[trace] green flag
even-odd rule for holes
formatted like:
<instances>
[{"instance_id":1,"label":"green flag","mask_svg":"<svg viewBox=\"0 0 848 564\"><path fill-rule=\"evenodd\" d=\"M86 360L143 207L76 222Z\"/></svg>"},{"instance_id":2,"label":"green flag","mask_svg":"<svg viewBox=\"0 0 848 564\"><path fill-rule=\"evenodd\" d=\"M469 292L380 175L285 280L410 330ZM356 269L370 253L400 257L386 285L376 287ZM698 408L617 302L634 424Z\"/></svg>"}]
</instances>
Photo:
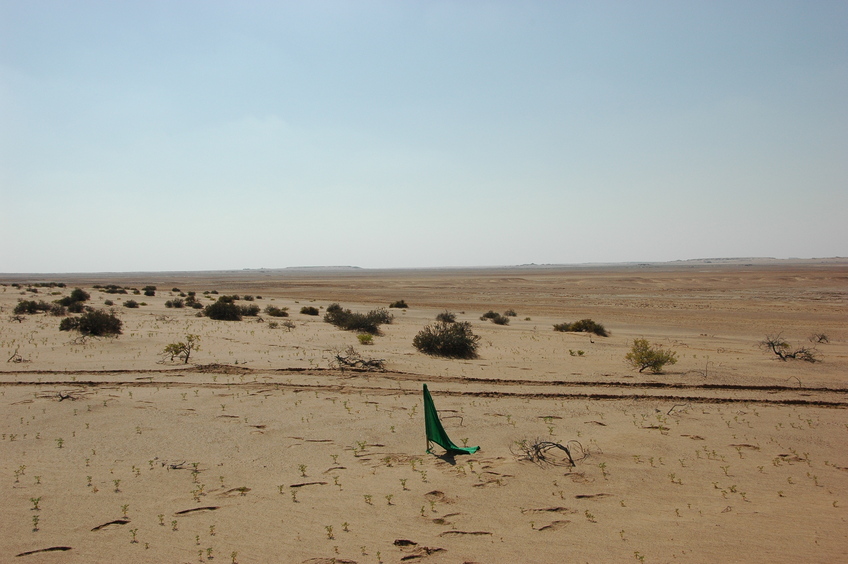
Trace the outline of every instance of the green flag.
<instances>
[{"instance_id":1,"label":"green flag","mask_svg":"<svg viewBox=\"0 0 848 564\"><path fill-rule=\"evenodd\" d=\"M425 423L426 436L427 440L427 453L430 453L430 441L439 445L449 452L471 454L475 453L481 447L477 446L468 448L459 447L453 444L443 427L438 417L438 415L426 383L423 387Z\"/></svg>"}]
</instances>

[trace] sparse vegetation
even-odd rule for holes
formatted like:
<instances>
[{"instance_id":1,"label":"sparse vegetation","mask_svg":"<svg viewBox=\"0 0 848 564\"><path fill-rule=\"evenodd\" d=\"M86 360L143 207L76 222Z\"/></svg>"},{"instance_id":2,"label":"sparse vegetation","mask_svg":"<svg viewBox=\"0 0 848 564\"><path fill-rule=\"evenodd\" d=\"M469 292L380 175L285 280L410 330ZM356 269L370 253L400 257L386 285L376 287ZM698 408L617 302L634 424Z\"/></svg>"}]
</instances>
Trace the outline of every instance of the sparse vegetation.
<instances>
[{"instance_id":1,"label":"sparse vegetation","mask_svg":"<svg viewBox=\"0 0 848 564\"><path fill-rule=\"evenodd\" d=\"M661 373L664 366L667 364L674 365L677 361L676 352L651 347L648 341L643 338L637 338L634 341L630 351L625 356L626 360L635 368L638 368L640 373L649 368L654 373Z\"/></svg>"},{"instance_id":2,"label":"sparse vegetation","mask_svg":"<svg viewBox=\"0 0 848 564\"><path fill-rule=\"evenodd\" d=\"M440 313L436 316L436 320L441 322L448 323L454 323L456 320L456 315L448 310L443 311L445 312Z\"/></svg>"},{"instance_id":3,"label":"sparse vegetation","mask_svg":"<svg viewBox=\"0 0 848 564\"><path fill-rule=\"evenodd\" d=\"M774 335L767 335L765 339L759 343L760 347L767 351L770 351L783 361L791 360L800 360L813 363L819 361L818 352L815 347L808 347L804 346L795 348L783 339L782 334ZM827 337L821 334L826 342Z\"/></svg>"},{"instance_id":4,"label":"sparse vegetation","mask_svg":"<svg viewBox=\"0 0 848 564\"><path fill-rule=\"evenodd\" d=\"M288 308L285 307L281 308L274 306L270 305L265 308L264 313L272 317L288 317Z\"/></svg>"},{"instance_id":5,"label":"sparse vegetation","mask_svg":"<svg viewBox=\"0 0 848 564\"><path fill-rule=\"evenodd\" d=\"M320 312L318 308L311 306L303 306L300 311L301 314L315 316L319 315Z\"/></svg>"},{"instance_id":6,"label":"sparse vegetation","mask_svg":"<svg viewBox=\"0 0 848 564\"><path fill-rule=\"evenodd\" d=\"M392 302L389 306L389 308L392 308L407 309L408 307L407 303L403 300L397 300L399 301Z\"/></svg>"},{"instance_id":7,"label":"sparse vegetation","mask_svg":"<svg viewBox=\"0 0 848 564\"><path fill-rule=\"evenodd\" d=\"M379 326L383 324L390 324L393 316L384 309L373 310L365 314L352 312L350 309L343 309L339 304L335 303L328 307L324 317L324 321L345 330L355 331L375 335L380 335Z\"/></svg>"},{"instance_id":8,"label":"sparse vegetation","mask_svg":"<svg viewBox=\"0 0 848 564\"><path fill-rule=\"evenodd\" d=\"M122 333L122 321L112 313L101 310L94 310L84 314L79 317L69 317L62 320L59 327L60 331L79 331L82 335L89 336L116 336Z\"/></svg>"},{"instance_id":9,"label":"sparse vegetation","mask_svg":"<svg viewBox=\"0 0 848 564\"><path fill-rule=\"evenodd\" d=\"M128 300L123 303L123 307L130 308L137 308L139 307L139 303L134 300L130 299L131 300Z\"/></svg>"},{"instance_id":10,"label":"sparse vegetation","mask_svg":"<svg viewBox=\"0 0 848 564\"><path fill-rule=\"evenodd\" d=\"M414 337L413 346L422 353L450 358L461 358L468 359L477 357L477 350L479 345L480 337L473 334L470 323L466 322L450 323L439 321L427 326Z\"/></svg>"},{"instance_id":11,"label":"sparse vegetation","mask_svg":"<svg viewBox=\"0 0 848 564\"><path fill-rule=\"evenodd\" d=\"M242 312L238 305L234 304L231 300L226 300L227 296L223 296L214 303L209 305L204 308L204 315L214 320L233 321L240 321L242 318Z\"/></svg>"},{"instance_id":12,"label":"sparse vegetation","mask_svg":"<svg viewBox=\"0 0 848 564\"><path fill-rule=\"evenodd\" d=\"M553 326L555 331L564 332L585 332L594 334L603 337L609 337L609 332L604 327L603 325L597 323L590 319L583 319L572 323L565 322L567 323L556 324Z\"/></svg>"},{"instance_id":13,"label":"sparse vegetation","mask_svg":"<svg viewBox=\"0 0 848 564\"><path fill-rule=\"evenodd\" d=\"M199 341L200 343L200 335L188 334L185 341L170 344L165 347L163 354L170 357L169 360L172 361L176 358L181 358L187 365L192 352L200 350Z\"/></svg>"}]
</instances>

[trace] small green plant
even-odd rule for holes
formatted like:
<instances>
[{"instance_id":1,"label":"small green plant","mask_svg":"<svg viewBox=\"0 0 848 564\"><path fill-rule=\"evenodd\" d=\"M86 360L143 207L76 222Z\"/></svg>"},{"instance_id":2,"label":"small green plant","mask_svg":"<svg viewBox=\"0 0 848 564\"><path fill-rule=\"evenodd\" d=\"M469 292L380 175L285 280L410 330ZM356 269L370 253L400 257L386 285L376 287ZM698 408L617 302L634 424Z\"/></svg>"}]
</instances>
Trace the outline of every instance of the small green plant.
<instances>
[{"instance_id":1,"label":"small green plant","mask_svg":"<svg viewBox=\"0 0 848 564\"><path fill-rule=\"evenodd\" d=\"M333 527L330 525L326 526L325 527L326 533L329 540L335 539L334 538L333 531Z\"/></svg>"},{"instance_id":2,"label":"small green plant","mask_svg":"<svg viewBox=\"0 0 848 564\"><path fill-rule=\"evenodd\" d=\"M137 539L138 528L134 528L129 531L131 535L131 544L134 544L138 542Z\"/></svg>"},{"instance_id":3,"label":"small green plant","mask_svg":"<svg viewBox=\"0 0 848 564\"><path fill-rule=\"evenodd\" d=\"M307 476L306 473L307 466L304 464L300 464L298 467L298 469L302 477L306 477Z\"/></svg>"},{"instance_id":4,"label":"small green plant","mask_svg":"<svg viewBox=\"0 0 848 564\"><path fill-rule=\"evenodd\" d=\"M367 504L372 505L372 495L368 494L364 494L364 499Z\"/></svg>"},{"instance_id":5,"label":"small green plant","mask_svg":"<svg viewBox=\"0 0 848 564\"><path fill-rule=\"evenodd\" d=\"M185 340L175 343L168 344L164 349L163 354L170 357L169 360L172 361L176 358L181 358L187 365L192 352L200 350L200 335L188 334Z\"/></svg>"},{"instance_id":6,"label":"small green plant","mask_svg":"<svg viewBox=\"0 0 848 564\"><path fill-rule=\"evenodd\" d=\"M363 345L373 345L373 336L368 333L361 333L357 335L358 342Z\"/></svg>"},{"instance_id":7,"label":"small green plant","mask_svg":"<svg viewBox=\"0 0 848 564\"><path fill-rule=\"evenodd\" d=\"M40 518L39 515L33 515L32 518L33 528L33 532L37 532L39 529L38 525L39 525Z\"/></svg>"},{"instance_id":8,"label":"small green plant","mask_svg":"<svg viewBox=\"0 0 848 564\"><path fill-rule=\"evenodd\" d=\"M676 352L652 348L647 340L642 338L638 338L634 340L631 350L625 356L625 358L634 368L638 368L640 373L649 368L654 373L661 373L663 368L667 364L675 364L677 361Z\"/></svg>"},{"instance_id":9,"label":"small green plant","mask_svg":"<svg viewBox=\"0 0 848 564\"><path fill-rule=\"evenodd\" d=\"M36 498L30 498L30 500L33 505L33 506L32 510L37 511L41 510L40 509L39 505L41 498L40 496Z\"/></svg>"}]
</instances>

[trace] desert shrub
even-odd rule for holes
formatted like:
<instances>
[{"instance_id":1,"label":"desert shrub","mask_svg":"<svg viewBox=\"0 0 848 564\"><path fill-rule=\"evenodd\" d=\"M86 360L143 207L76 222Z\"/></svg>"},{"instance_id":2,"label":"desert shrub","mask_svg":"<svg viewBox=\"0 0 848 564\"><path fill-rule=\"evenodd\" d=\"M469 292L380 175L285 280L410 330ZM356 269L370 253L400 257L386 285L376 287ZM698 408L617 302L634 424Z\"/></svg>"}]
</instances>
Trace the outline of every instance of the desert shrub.
<instances>
[{"instance_id":1,"label":"desert shrub","mask_svg":"<svg viewBox=\"0 0 848 564\"><path fill-rule=\"evenodd\" d=\"M57 301L58 304L67 307L74 303L81 303L90 300L90 295L86 292L79 288L77 288L72 291L70 295L61 299Z\"/></svg>"},{"instance_id":2,"label":"desert shrub","mask_svg":"<svg viewBox=\"0 0 848 564\"><path fill-rule=\"evenodd\" d=\"M635 368L638 368L640 373L649 368L654 373L660 373L666 364L674 365L677 362L676 351L667 351L660 348L652 348L647 340L642 338L638 338L633 341L632 349L625 356L626 360Z\"/></svg>"},{"instance_id":3,"label":"desert shrub","mask_svg":"<svg viewBox=\"0 0 848 564\"><path fill-rule=\"evenodd\" d=\"M440 313L436 316L436 320L441 322L448 323L454 323L456 320L456 315L451 312L446 310L446 311Z\"/></svg>"},{"instance_id":4,"label":"desert shrub","mask_svg":"<svg viewBox=\"0 0 848 564\"><path fill-rule=\"evenodd\" d=\"M64 317L67 313L65 307L58 304L52 304L49 311L50 315L57 317Z\"/></svg>"},{"instance_id":5,"label":"desert shrub","mask_svg":"<svg viewBox=\"0 0 848 564\"><path fill-rule=\"evenodd\" d=\"M62 331L76 330L84 335L99 336L121 335L122 331L122 321L112 313L102 310L93 310L84 314L79 317L73 318L69 317L62 320L59 327Z\"/></svg>"},{"instance_id":6,"label":"desert shrub","mask_svg":"<svg viewBox=\"0 0 848 564\"><path fill-rule=\"evenodd\" d=\"M149 286L145 286L142 290L145 296L149 296L150 297L155 296L156 288L157 290L156 286L148 285Z\"/></svg>"},{"instance_id":7,"label":"desert shrub","mask_svg":"<svg viewBox=\"0 0 848 564\"><path fill-rule=\"evenodd\" d=\"M320 312L319 312L318 308L311 306L305 306L301 308L300 313L306 315L310 315L315 316L319 315Z\"/></svg>"},{"instance_id":8,"label":"desert shrub","mask_svg":"<svg viewBox=\"0 0 848 564\"><path fill-rule=\"evenodd\" d=\"M361 333L357 335L358 341L363 345L372 345L373 343L373 335L372 335L368 333Z\"/></svg>"},{"instance_id":9,"label":"desert shrub","mask_svg":"<svg viewBox=\"0 0 848 564\"><path fill-rule=\"evenodd\" d=\"M179 298L177 298L173 300L169 300L165 302L165 307L168 308L184 308L185 304L183 300Z\"/></svg>"},{"instance_id":10,"label":"desert shrub","mask_svg":"<svg viewBox=\"0 0 848 564\"><path fill-rule=\"evenodd\" d=\"M565 322L567 323L556 324L553 326L555 331L566 332L585 332L608 338L609 333L602 325L597 323L590 319L583 319L572 323Z\"/></svg>"},{"instance_id":11,"label":"desert shrub","mask_svg":"<svg viewBox=\"0 0 848 564\"><path fill-rule=\"evenodd\" d=\"M765 340L759 343L760 347L767 351L770 351L783 361L791 360L802 360L807 362L814 363L819 360L818 352L815 346L811 347L792 347L783 338L781 333L776 335L767 335Z\"/></svg>"},{"instance_id":12,"label":"desert shrub","mask_svg":"<svg viewBox=\"0 0 848 564\"><path fill-rule=\"evenodd\" d=\"M130 299L131 300L128 300L123 303L123 307L130 308L137 308L139 307L139 303L134 300Z\"/></svg>"},{"instance_id":13,"label":"desert shrub","mask_svg":"<svg viewBox=\"0 0 848 564\"><path fill-rule=\"evenodd\" d=\"M14 309L14 313L19 315L22 314L35 314L41 312L48 311L51 309L51 305L43 301L25 300L20 300Z\"/></svg>"},{"instance_id":14,"label":"desert shrub","mask_svg":"<svg viewBox=\"0 0 848 564\"><path fill-rule=\"evenodd\" d=\"M141 294L140 290L136 289L133 289L132 292L135 295L139 295Z\"/></svg>"},{"instance_id":15,"label":"desert shrub","mask_svg":"<svg viewBox=\"0 0 848 564\"><path fill-rule=\"evenodd\" d=\"M274 306L269 305L265 308L264 312L268 315L272 317L288 317L288 308L285 307L281 308Z\"/></svg>"},{"instance_id":16,"label":"desert shrub","mask_svg":"<svg viewBox=\"0 0 848 564\"><path fill-rule=\"evenodd\" d=\"M399 301L392 302L389 306L389 308L393 308L406 309L408 308L408 306L405 301L406 300L397 300Z\"/></svg>"},{"instance_id":17,"label":"desert shrub","mask_svg":"<svg viewBox=\"0 0 848 564\"><path fill-rule=\"evenodd\" d=\"M376 335L380 333L379 328L380 324L390 324L392 321L392 316L384 309L373 310L365 314L352 312L350 309L343 309L338 303L329 305L324 317L324 321L345 330L355 331L363 333L367 333Z\"/></svg>"},{"instance_id":18,"label":"desert shrub","mask_svg":"<svg viewBox=\"0 0 848 564\"><path fill-rule=\"evenodd\" d=\"M188 363L191 353L200 350L199 341L200 343L200 336L193 334L187 334L185 342L172 343L166 346L163 352L164 355L169 356L172 362L175 358L179 358L183 359L185 365Z\"/></svg>"},{"instance_id":19,"label":"desert shrub","mask_svg":"<svg viewBox=\"0 0 848 564\"><path fill-rule=\"evenodd\" d=\"M497 313L491 310L489 310L489 311L483 314L480 319L483 320L492 319L500 315L500 314Z\"/></svg>"},{"instance_id":20,"label":"desert shrub","mask_svg":"<svg viewBox=\"0 0 848 564\"><path fill-rule=\"evenodd\" d=\"M104 305L109 306L113 306L114 304L114 302L112 300L108 299L106 300L104 300Z\"/></svg>"},{"instance_id":21,"label":"desert shrub","mask_svg":"<svg viewBox=\"0 0 848 564\"><path fill-rule=\"evenodd\" d=\"M204 308L204 314L211 319L217 320L234 321L240 321L242 317L241 309L230 301L223 300L224 296L218 300L214 303L209 305Z\"/></svg>"},{"instance_id":22,"label":"desert shrub","mask_svg":"<svg viewBox=\"0 0 848 564\"><path fill-rule=\"evenodd\" d=\"M190 307L194 308L195 309L203 309L204 307L200 302L194 301L195 302L191 302Z\"/></svg>"},{"instance_id":23,"label":"desert shrub","mask_svg":"<svg viewBox=\"0 0 848 564\"><path fill-rule=\"evenodd\" d=\"M70 297L73 301L84 302L90 300L90 295L80 288L76 288L71 292Z\"/></svg>"},{"instance_id":24,"label":"desert shrub","mask_svg":"<svg viewBox=\"0 0 848 564\"><path fill-rule=\"evenodd\" d=\"M500 325L508 325L510 321L509 318L503 315L498 314L494 317L491 318L492 323L494 323Z\"/></svg>"},{"instance_id":25,"label":"desert shrub","mask_svg":"<svg viewBox=\"0 0 848 564\"><path fill-rule=\"evenodd\" d=\"M81 313L84 311L85 307L83 302L72 302L66 306L69 313ZM60 301L58 305L62 305Z\"/></svg>"},{"instance_id":26,"label":"desert shrub","mask_svg":"<svg viewBox=\"0 0 848 564\"><path fill-rule=\"evenodd\" d=\"M178 288L175 287L171 289L171 292L175 293L179 293L182 291Z\"/></svg>"},{"instance_id":27,"label":"desert shrub","mask_svg":"<svg viewBox=\"0 0 848 564\"><path fill-rule=\"evenodd\" d=\"M450 358L462 358L467 359L476 358L480 337L473 334L470 323L466 322L453 323L439 321L427 326L414 337L413 346L422 353Z\"/></svg>"},{"instance_id":28,"label":"desert shrub","mask_svg":"<svg viewBox=\"0 0 848 564\"><path fill-rule=\"evenodd\" d=\"M242 316L246 316L253 317L257 316L260 312L260 306L253 304L249 305L237 306L239 309Z\"/></svg>"},{"instance_id":29,"label":"desert shrub","mask_svg":"<svg viewBox=\"0 0 848 564\"><path fill-rule=\"evenodd\" d=\"M79 323L79 319L75 317L68 317L63 319L60 323L59 327L60 331L66 331L77 330Z\"/></svg>"},{"instance_id":30,"label":"desert shrub","mask_svg":"<svg viewBox=\"0 0 848 564\"><path fill-rule=\"evenodd\" d=\"M508 310L504 312L504 315L508 317L517 317L517 313L512 309L508 309Z\"/></svg>"},{"instance_id":31,"label":"desert shrub","mask_svg":"<svg viewBox=\"0 0 848 564\"><path fill-rule=\"evenodd\" d=\"M243 300L248 301L254 301L254 297L251 295L245 295L243 298Z\"/></svg>"}]
</instances>

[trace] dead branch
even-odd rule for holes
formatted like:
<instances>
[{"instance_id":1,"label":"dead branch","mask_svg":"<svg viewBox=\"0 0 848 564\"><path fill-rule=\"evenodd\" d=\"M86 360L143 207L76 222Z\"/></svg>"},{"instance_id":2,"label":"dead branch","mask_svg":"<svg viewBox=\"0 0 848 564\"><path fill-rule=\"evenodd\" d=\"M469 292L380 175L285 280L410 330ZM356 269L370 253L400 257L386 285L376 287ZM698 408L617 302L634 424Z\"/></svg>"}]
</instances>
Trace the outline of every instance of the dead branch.
<instances>
[{"instance_id":1,"label":"dead branch","mask_svg":"<svg viewBox=\"0 0 848 564\"><path fill-rule=\"evenodd\" d=\"M514 445L518 452L516 452L510 446L511 453L520 460L527 460L543 467L546 465L557 466L566 462L551 455L549 451L554 451L559 450L565 453L569 467L576 467L575 459L571 451L577 452L576 447L579 447L579 456L576 460L581 460L587 456L586 452L578 441L569 441L566 446L555 442L538 439L532 442L528 440L524 439L515 442Z\"/></svg>"},{"instance_id":2,"label":"dead branch","mask_svg":"<svg viewBox=\"0 0 848 564\"><path fill-rule=\"evenodd\" d=\"M815 346L811 347L801 347L793 350L789 343L784 340L781 333L774 335L766 335L765 340L760 342L759 347L767 351L771 351L783 361L791 359L796 360L800 360L812 363L819 361L818 352Z\"/></svg>"},{"instance_id":3,"label":"dead branch","mask_svg":"<svg viewBox=\"0 0 848 564\"><path fill-rule=\"evenodd\" d=\"M364 358L355 350L353 346L350 346L343 352L335 348L332 352L333 357L330 361L330 367L342 370L346 368L355 368L367 370L384 370L385 359L380 359Z\"/></svg>"}]
</instances>

